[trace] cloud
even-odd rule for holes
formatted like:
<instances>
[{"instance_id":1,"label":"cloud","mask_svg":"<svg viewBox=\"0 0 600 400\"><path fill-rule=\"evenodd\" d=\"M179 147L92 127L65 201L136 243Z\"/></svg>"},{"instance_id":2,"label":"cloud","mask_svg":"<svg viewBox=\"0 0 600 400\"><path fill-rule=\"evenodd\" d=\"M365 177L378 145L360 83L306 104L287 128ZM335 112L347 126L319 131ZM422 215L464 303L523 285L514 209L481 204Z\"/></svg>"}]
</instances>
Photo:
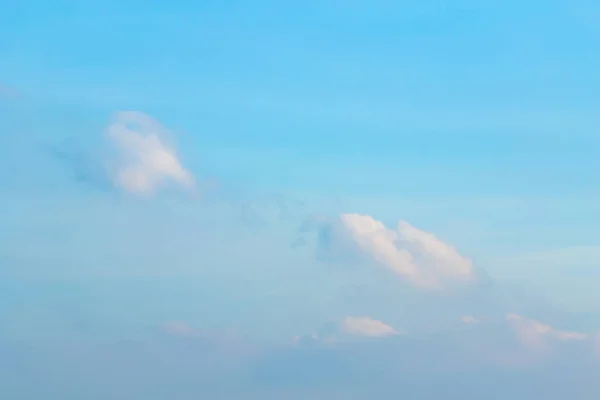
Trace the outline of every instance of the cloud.
<instances>
[{"instance_id":1,"label":"cloud","mask_svg":"<svg viewBox=\"0 0 600 400\"><path fill-rule=\"evenodd\" d=\"M566 342L579 341L579 342L588 340L588 335L579 332L559 330L551 326L530 318L525 317L517 314L511 313L506 316L506 320L514 330L520 342L528 348L535 350L543 351L547 352L552 350L552 341Z\"/></svg>"},{"instance_id":2,"label":"cloud","mask_svg":"<svg viewBox=\"0 0 600 400\"><path fill-rule=\"evenodd\" d=\"M591 348L595 345L586 334L573 331L559 330L536 320L512 313L504 316L487 318L485 322L470 315L464 315L459 319L465 324L474 327L470 329L437 329L432 332L414 332L408 335L379 320L364 316L360 317L349 316L323 326L316 332L309 335L295 337L293 343L298 346L308 348L333 348L344 349L353 348L363 342L359 338L378 338L387 340L366 343L379 343L402 353L410 352L408 347L417 345L424 354L437 348L452 349L451 353L455 363L470 365L481 365L511 367L519 367L537 364L551 354L560 358L574 349ZM583 347L564 346L570 343L581 343Z\"/></svg>"},{"instance_id":3,"label":"cloud","mask_svg":"<svg viewBox=\"0 0 600 400\"><path fill-rule=\"evenodd\" d=\"M130 399L154 399L170 396L183 399L205 398L248 399L282 398L315 399L342 398L365 399L377 396L435 399L445 396L464 399L527 399L532 397L556 400L568 398L585 400L598 397L600 386L597 378L599 363L591 358L591 352L585 353L572 346L543 362L522 349L504 318L475 328L441 332L430 335L394 335L381 340L347 340L330 345L314 337L303 345L280 345L266 340L249 346L257 351L240 351L226 334L193 327L185 322L174 322L161 326L162 335L139 335L139 331L114 332L115 336L103 339L80 337L75 342L49 338L34 346L27 343L27 337L4 343L0 340L0 383L13 388L18 395L28 392L33 373L40 374L39 386L57 398L84 397L86 393L95 393L97 398L121 398L124 392ZM339 333L348 317L337 322ZM75 373L80 379L73 385L72 378ZM515 362L498 362L511 359ZM50 380L47 371L52 371Z\"/></svg>"},{"instance_id":4,"label":"cloud","mask_svg":"<svg viewBox=\"0 0 600 400\"><path fill-rule=\"evenodd\" d=\"M342 214L339 218L332 221L324 218L315 219L305 226L305 230L312 228L319 232L319 252L330 260L341 260L342 262L359 257L383 266L417 287L432 289L438 289L451 282L466 282L474 280L474 273L472 262L458 253L454 247L445 243L432 234L415 228L406 221L399 221L396 229L390 229L381 222L368 215L354 214Z\"/></svg>"},{"instance_id":5,"label":"cloud","mask_svg":"<svg viewBox=\"0 0 600 400\"><path fill-rule=\"evenodd\" d=\"M588 335L581 332L562 330L536 319L525 317L514 312L502 315L488 316L481 320L468 315L461 317L463 323L471 328L445 332L439 334L447 337L447 344L470 353L470 362L483 362L489 365L510 368L519 368L548 365L554 363L560 364L581 356L583 353L587 359L593 344Z\"/></svg>"},{"instance_id":6,"label":"cloud","mask_svg":"<svg viewBox=\"0 0 600 400\"><path fill-rule=\"evenodd\" d=\"M341 340L334 343L327 343L316 335L304 338L303 346L295 346L290 350L282 349L268 359L269 385L278 385L283 381L309 385L313 386L325 382L347 388L356 383L362 382L348 393L363 389L384 389L378 393L413 398L434 399L449 391L455 398L514 398L518 399L531 397L531 392L548 399L575 398L586 398L600 389L597 380L593 379L600 363L594 361L585 341L575 340L580 346L560 346L567 341L559 330L553 329L558 334L553 338L549 336L552 354L540 353L524 347L505 317L487 319L469 329L444 330L429 334L393 335L383 340ZM313 378L307 382L303 381L303 371L311 374ZM579 392L578 384L586 384L586 390ZM439 391L428 389L437 386ZM357 398L372 398L364 395Z\"/></svg>"},{"instance_id":7,"label":"cloud","mask_svg":"<svg viewBox=\"0 0 600 400\"><path fill-rule=\"evenodd\" d=\"M461 317L461 320L463 323L471 325L472 324L477 324L481 321L474 317L469 315L466 315Z\"/></svg>"},{"instance_id":8,"label":"cloud","mask_svg":"<svg viewBox=\"0 0 600 400\"><path fill-rule=\"evenodd\" d=\"M107 136L118 153L117 158L109 167L109 173L115 185L128 193L139 195L149 195L171 183L187 188L194 187L194 178L190 172L183 167L175 149L165 142L166 130L160 123L144 113L136 112L118 112L107 130Z\"/></svg>"},{"instance_id":9,"label":"cloud","mask_svg":"<svg viewBox=\"0 0 600 400\"><path fill-rule=\"evenodd\" d=\"M387 338L402 334L390 325L378 320L364 316L357 317L355 316L347 316L335 322L330 322L321 327L318 331L307 335L298 335L293 338L293 344L299 346L308 347L322 345L333 345L348 341L353 342L352 338Z\"/></svg>"},{"instance_id":10,"label":"cloud","mask_svg":"<svg viewBox=\"0 0 600 400\"><path fill-rule=\"evenodd\" d=\"M336 338L332 336L325 338L325 340L320 339L319 335L317 333L313 333L309 335L297 335L293 337L292 342L294 346L308 347L322 343L334 343L336 340Z\"/></svg>"},{"instance_id":11,"label":"cloud","mask_svg":"<svg viewBox=\"0 0 600 400\"><path fill-rule=\"evenodd\" d=\"M342 331L353 336L370 337L384 337L393 336L399 334L395 329L381 321L373 319L369 317L352 317L350 316L343 319L341 326Z\"/></svg>"}]
</instances>

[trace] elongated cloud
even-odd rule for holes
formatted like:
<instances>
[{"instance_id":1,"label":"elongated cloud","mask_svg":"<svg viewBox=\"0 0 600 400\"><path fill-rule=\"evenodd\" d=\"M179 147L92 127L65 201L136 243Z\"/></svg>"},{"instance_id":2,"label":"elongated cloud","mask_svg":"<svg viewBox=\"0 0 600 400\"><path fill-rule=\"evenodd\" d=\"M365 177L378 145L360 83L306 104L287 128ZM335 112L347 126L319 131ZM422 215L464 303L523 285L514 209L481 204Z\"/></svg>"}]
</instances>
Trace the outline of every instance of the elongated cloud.
<instances>
[{"instance_id":1,"label":"elongated cloud","mask_svg":"<svg viewBox=\"0 0 600 400\"><path fill-rule=\"evenodd\" d=\"M139 195L148 195L152 194L169 183L189 188L195 184L192 174L182 166L175 149L166 144L164 137L167 131L160 123L149 116L139 112L118 112L114 121L108 128L107 136L118 152L118 158L109 171L114 184L126 192Z\"/></svg>"},{"instance_id":2,"label":"elongated cloud","mask_svg":"<svg viewBox=\"0 0 600 400\"><path fill-rule=\"evenodd\" d=\"M339 259L343 259L349 251L355 251L372 262L383 266L402 277L415 286L429 289L440 288L450 281L468 281L474 278L473 268L470 260L459 254L455 248L445 243L432 234L418 229L403 220L399 222L396 229L390 229L381 222L368 215L352 214L342 214L338 221L317 221L321 231L320 247L330 251Z\"/></svg>"},{"instance_id":3,"label":"elongated cloud","mask_svg":"<svg viewBox=\"0 0 600 400\"><path fill-rule=\"evenodd\" d=\"M381 321L366 317L350 317L343 318L341 325L341 330L345 333L355 336L370 337L384 337L393 336L399 334L395 329Z\"/></svg>"},{"instance_id":4,"label":"elongated cloud","mask_svg":"<svg viewBox=\"0 0 600 400\"><path fill-rule=\"evenodd\" d=\"M477 324L481 323L479 322L481 321L474 317L469 315L466 315L461 317L461 321L464 323L470 325Z\"/></svg>"},{"instance_id":5,"label":"elongated cloud","mask_svg":"<svg viewBox=\"0 0 600 400\"><path fill-rule=\"evenodd\" d=\"M571 341L583 341L588 339L588 335L579 332L558 330L549 325L544 324L536 320L524 317L517 314L508 314L506 317L507 322L512 326L521 342L525 345L533 348L542 349L547 346L547 340L550 339L566 342Z\"/></svg>"},{"instance_id":6,"label":"elongated cloud","mask_svg":"<svg viewBox=\"0 0 600 400\"><path fill-rule=\"evenodd\" d=\"M346 316L340 320L330 323L324 325L316 332L306 335L295 336L293 339L293 344L302 346L325 345L334 345L338 343L352 341L357 338L385 338L403 334L403 332L398 331L391 326L379 320L366 316Z\"/></svg>"}]
</instances>

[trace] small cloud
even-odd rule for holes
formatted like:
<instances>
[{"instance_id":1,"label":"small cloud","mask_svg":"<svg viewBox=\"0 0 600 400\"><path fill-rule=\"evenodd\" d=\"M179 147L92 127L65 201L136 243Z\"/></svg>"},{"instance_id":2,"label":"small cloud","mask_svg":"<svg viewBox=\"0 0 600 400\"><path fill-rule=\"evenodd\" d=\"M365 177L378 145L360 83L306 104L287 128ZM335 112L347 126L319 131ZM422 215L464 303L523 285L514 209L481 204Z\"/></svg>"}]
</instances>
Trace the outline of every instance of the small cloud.
<instances>
[{"instance_id":1,"label":"small cloud","mask_svg":"<svg viewBox=\"0 0 600 400\"><path fill-rule=\"evenodd\" d=\"M366 260L383 266L417 287L437 290L452 281L470 282L475 278L472 262L458 253L455 248L439 239L433 234L417 229L405 221L399 221L396 229L387 228L383 223L368 215L352 214L341 214L339 219L331 220L321 217L305 224L304 230L313 229L319 233L319 253L329 259L345 261L361 257Z\"/></svg>"},{"instance_id":2,"label":"small cloud","mask_svg":"<svg viewBox=\"0 0 600 400\"><path fill-rule=\"evenodd\" d=\"M167 131L159 122L144 113L136 112L119 112L107 130L107 136L116 150L118 155L116 160L108 169L113 182L116 186L129 193L139 195L151 195L161 188L170 183L189 188L195 185L194 179L191 173L183 167L174 147L168 145L165 140Z\"/></svg>"},{"instance_id":3,"label":"small cloud","mask_svg":"<svg viewBox=\"0 0 600 400\"><path fill-rule=\"evenodd\" d=\"M466 315L461 317L461 321L466 324L479 324L480 322L480 320L474 317L469 315Z\"/></svg>"},{"instance_id":4,"label":"small cloud","mask_svg":"<svg viewBox=\"0 0 600 400\"><path fill-rule=\"evenodd\" d=\"M564 341L576 340L580 341L585 340L589 337L587 335L582 333L569 331L555 331L555 334L558 339Z\"/></svg>"},{"instance_id":5,"label":"small cloud","mask_svg":"<svg viewBox=\"0 0 600 400\"><path fill-rule=\"evenodd\" d=\"M511 313L506 316L506 320L514 330L522 344L535 349L548 349L548 339L565 342L574 341L583 341L588 339L587 335L582 333L570 331L564 331L556 329L533 319L527 318L517 314Z\"/></svg>"},{"instance_id":6,"label":"small cloud","mask_svg":"<svg viewBox=\"0 0 600 400\"><path fill-rule=\"evenodd\" d=\"M326 324L316 333L308 335L295 336L293 339L293 344L298 346L307 347L327 345L331 345L346 341L352 338L381 338L390 337L403 334L384 322L368 317L361 317L347 316L339 321Z\"/></svg>"},{"instance_id":7,"label":"small cloud","mask_svg":"<svg viewBox=\"0 0 600 400\"><path fill-rule=\"evenodd\" d=\"M387 337L400 334L395 329L381 321L373 319L369 317L345 317L341 324L341 330L345 333L353 336L370 337Z\"/></svg>"},{"instance_id":8,"label":"small cloud","mask_svg":"<svg viewBox=\"0 0 600 400\"><path fill-rule=\"evenodd\" d=\"M315 333L308 335L295 335L292 341L294 345L301 346L311 346L311 345L319 343L320 340L318 335Z\"/></svg>"}]
</instances>

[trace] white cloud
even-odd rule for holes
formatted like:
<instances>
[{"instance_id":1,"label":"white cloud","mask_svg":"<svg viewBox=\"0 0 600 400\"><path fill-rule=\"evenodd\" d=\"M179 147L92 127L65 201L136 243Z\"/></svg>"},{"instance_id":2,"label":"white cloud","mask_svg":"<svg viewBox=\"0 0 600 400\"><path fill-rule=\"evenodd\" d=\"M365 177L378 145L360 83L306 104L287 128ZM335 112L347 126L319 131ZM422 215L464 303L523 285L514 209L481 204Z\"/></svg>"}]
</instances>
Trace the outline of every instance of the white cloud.
<instances>
[{"instance_id":1,"label":"white cloud","mask_svg":"<svg viewBox=\"0 0 600 400\"><path fill-rule=\"evenodd\" d=\"M345 333L353 336L370 337L384 337L393 336L399 334L395 329L381 321L366 317L352 317L350 316L343 319L341 323L341 330Z\"/></svg>"},{"instance_id":2,"label":"white cloud","mask_svg":"<svg viewBox=\"0 0 600 400\"><path fill-rule=\"evenodd\" d=\"M160 123L149 116L139 112L119 112L108 128L107 135L118 152L118 159L109 171L114 184L120 188L132 194L148 195L153 193L168 183L172 183L189 188L194 186L194 179L191 173L183 167L174 148L170 147L164 140L166 130Z\"/></svg>"},{"instance_id":3,"label":"white cloud","mask_svg":"<svg viewBox=\"0 0 600 400\"><path fill-rule=\"evenodd\" d=\"M470 260L462 256L451 246L443 242L432 234L420 230L412 226L408 222L400 221L396 229L387 228L383 223L368 215L352 214L342 214L340 218L342 227L352 241L362 253L368 255L371 259L403 277L415 286L427 288L440 288L447 280L469 280L473 278L473 268Z\"/></svg>"},{"instance_id":4,"label":"white cloud","mask_svg":"<svg viewBox=\"0 0 600 400\"><path fill-rule=\"evenodd\" d=\"M461 317L461 321L466 324L476 324L480 323L480 320L474 317L469 315L466 315Z\"/></svg>"},{"instance_id":5,"label":"white cloud","mask_svg":"<svg viewBox=\"0 0 600 400\"><path fill-rule=\"evenodd\" d=\"M526 346L538 349L543 349L548 346L547 339L551 339L565 342L570 341L583 341L588 339L588 335L577 332L559 330L535 320L513 313L506 316L507 321L515 331L520 341Z\"/></svg>"},{"instance_id":6,"label":"white cloud","mask_svg":"<svg viewBox=\"0 0 600 400\"><path fill-rule=\"evenodd\" d=\"M293 344L306 344L315 343L319 341L319 336L315 333L312 334L307 336L299 335L294 336L293 340Z\"/></svg>"},{"instance_id":7,"label":"white cloud","mask_svg":"<svg viewBox=\"0 0 600 400\"><path fill-rule=\"evenodd\" d=\"M302 346L325 345L327 346L350 341L354 338L384 338L399 335L403 333L398 331L392 327L381 321L369 317L361 316L363 317L348 316L337 321L328 323L321 327L319 330L308 335L301 335L293 337L293 344Z\"/></svg>"}]
</instances>

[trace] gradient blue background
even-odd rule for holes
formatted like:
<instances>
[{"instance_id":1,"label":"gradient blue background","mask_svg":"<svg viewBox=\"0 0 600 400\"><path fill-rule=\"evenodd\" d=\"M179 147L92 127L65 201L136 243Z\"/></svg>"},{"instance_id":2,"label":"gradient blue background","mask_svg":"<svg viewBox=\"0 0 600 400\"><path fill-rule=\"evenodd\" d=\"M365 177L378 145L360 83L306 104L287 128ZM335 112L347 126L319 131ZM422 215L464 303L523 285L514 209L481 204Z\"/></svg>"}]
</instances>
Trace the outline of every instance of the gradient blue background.
<instances>
[{"instance_id":1,"label":"gradient blue background","mask_svg":"<svg viewBox=\"0 0 600 400\"><path fill-rule=\"evenodd\" d=\"M302 220L311 214L367 213L390 225L402 218L456 246L498 283L527 292L520 308L589 333L600 331L600 181L600 77L600 5L590 1L439 1L329 0L294 2L270 1L0 1L0 338L52 345L73 334L85 341L123 339L175 319L215 330L234 329L261 343L286 343L293 335L306 333L333 316L359 312L426 331L447 326L452 318L476 304L465 298L454 304L396 287L360 269L324 268L310 248L294 246ZM200 201L169 193L140 201L119 193L99 168L104 131L112 114L123 109L145 112L172 130L183 163L200 179L215 179L218 190L208 190ZM76 397L98 383L87 382ZM304 384L320 394L317 384Z\"/></svg>"}]
</instances>

